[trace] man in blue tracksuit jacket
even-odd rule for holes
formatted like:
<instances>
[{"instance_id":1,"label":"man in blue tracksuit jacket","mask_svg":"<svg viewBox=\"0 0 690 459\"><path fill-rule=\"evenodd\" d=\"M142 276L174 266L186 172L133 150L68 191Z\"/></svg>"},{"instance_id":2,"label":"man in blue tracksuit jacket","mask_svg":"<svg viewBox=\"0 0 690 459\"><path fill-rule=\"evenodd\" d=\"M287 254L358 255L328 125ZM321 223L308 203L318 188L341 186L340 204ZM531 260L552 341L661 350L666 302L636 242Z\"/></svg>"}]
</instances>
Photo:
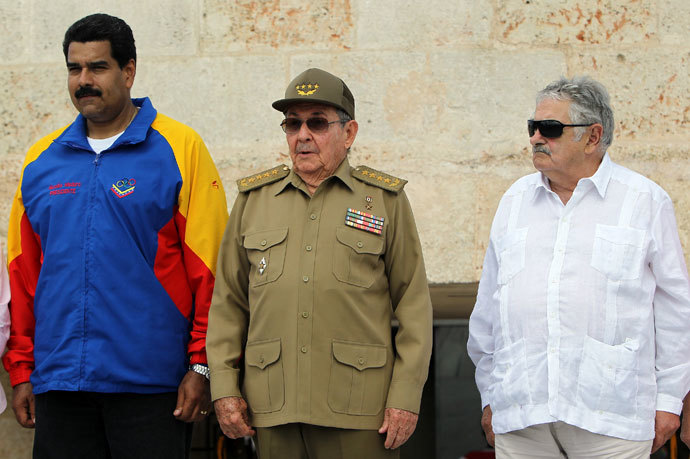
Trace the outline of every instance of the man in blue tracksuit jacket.
<instances>
[{"instance_id":1,"label":"man in blue tracksuit jacket","mask_svg":"<svg viewBox=\"0 0 690 459\"><path fill-rule=\"evenodd\" d=\"M218 172L201 138L190 128L157 112L148 98L131 99L130 94L136 71L136 53L132 31L123 20L102 13L80 19L67 30L63 44L71 99L80 114L73 123L39 140L28 152L12 208L8 238L8 263L12 298L10 336L4 362L14 389L12 407L21 426L35 427L34 458L125 458L140 457L183 458L188 451L192 421L202 420L211 409L205 343L208 313L215 277L216 256L227 218L227 205Z\"/></svg>"}]
</instances>

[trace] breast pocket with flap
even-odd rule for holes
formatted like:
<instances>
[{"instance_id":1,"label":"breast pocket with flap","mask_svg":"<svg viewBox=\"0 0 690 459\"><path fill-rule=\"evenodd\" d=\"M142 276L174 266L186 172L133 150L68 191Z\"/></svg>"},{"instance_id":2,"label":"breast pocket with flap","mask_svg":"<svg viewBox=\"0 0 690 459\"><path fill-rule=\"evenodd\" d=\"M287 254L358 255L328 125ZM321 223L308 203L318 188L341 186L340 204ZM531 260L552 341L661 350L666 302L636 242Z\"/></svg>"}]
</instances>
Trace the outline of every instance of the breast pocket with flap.
<instances>
[{"instance_id":1,"label":"breast pocket with flap","mask_svg":"<svg viewBox=\"0 0 690 459\"><path fill-rule=\"evenodd\" d=\"M614 281L638 279L641 274L644 258L644 248L646 231L630 227L613 226L597 224L592 252L591 266Z\"/></svg>"},{"instance_id":2,"label":"breast pocket with flap","mask_svg":"<svg viewBox=\"0 0 690 459\"><path fill-rule=\"evenodd\" d=\"M250 268L249 279L250 287L254 287L275 281L282 275L286 251L288 228L286 227L248 233L244 235L243 245L246 250L251 267Z\"/></svg>"},{"instance_id":3,"label":"breast pocket with flap","mask_svg":"<svg viewBox=\"0 0 690 459\"><path fill-rule=\"evenodd\" d=\"M336 239L334 243L333 264L333 274L339 281L368 289L383 271L384 264L380 257L384 250L384 239L383 235L370 234L364 231L344 227L336 228Z\"/></svg>"}]
</instances>

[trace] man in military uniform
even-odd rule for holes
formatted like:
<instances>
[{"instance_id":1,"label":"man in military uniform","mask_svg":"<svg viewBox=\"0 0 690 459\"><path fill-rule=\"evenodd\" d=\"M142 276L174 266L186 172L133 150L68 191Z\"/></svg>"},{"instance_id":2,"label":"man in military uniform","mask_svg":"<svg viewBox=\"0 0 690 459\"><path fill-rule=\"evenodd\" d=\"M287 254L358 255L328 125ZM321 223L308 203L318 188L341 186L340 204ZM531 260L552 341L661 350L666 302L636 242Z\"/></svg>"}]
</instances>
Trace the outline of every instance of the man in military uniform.
<instances>
[{"instance_id":1,"label":"man in military uniform","mask_svg":"<svg viewBox=\"0 0 690 459\"><path fill-rule=\"evenodd\" d=\"M431 351L432 314L420 243L410 205L402 189L406 181L365 167L351 168L346 155L358 132L352 93L342 80L320 69L309 69L292 80L283 98L272 105L286 115L281 125L285 132L293 167L281 166L237 181L240 189L221 246L207 338L212 395L221 429L230 438L256 434L261 459L286 458L398 457L400 447L414 431ZM391 319L399 321L399 328L392 338ZM243 382L239 381L241 360L244 368Z\"/></svg>"}]
</instances>

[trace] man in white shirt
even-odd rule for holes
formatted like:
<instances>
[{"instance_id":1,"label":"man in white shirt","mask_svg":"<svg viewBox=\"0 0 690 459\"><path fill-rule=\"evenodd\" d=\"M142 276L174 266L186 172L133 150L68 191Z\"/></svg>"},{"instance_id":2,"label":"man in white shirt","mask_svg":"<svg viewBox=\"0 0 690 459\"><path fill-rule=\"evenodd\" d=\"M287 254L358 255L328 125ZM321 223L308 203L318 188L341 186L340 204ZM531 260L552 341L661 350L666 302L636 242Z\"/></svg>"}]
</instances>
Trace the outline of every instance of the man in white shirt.
<instances>
[{"instance_id":1,"label":"man in white shirt","mask_svg":"<svg viewBox=\"0 0 690 459\"><path fill-rule=\"evenodd\" d=\"M536 172L516 181L502 197L493 222L476 304L470 320L469 354L476 366L476 378L484 411L482 423L490 443L495 438L497 457L624 457L643 458L664 444L678 427L682 401L690 386L690 285L671 200L665 191L650 180L612 162L606 151L611 142L614 127L608 94L602 85L586 77L555 81L538 93L534 119L527 121Z\"/></svg>"}]
</instances>

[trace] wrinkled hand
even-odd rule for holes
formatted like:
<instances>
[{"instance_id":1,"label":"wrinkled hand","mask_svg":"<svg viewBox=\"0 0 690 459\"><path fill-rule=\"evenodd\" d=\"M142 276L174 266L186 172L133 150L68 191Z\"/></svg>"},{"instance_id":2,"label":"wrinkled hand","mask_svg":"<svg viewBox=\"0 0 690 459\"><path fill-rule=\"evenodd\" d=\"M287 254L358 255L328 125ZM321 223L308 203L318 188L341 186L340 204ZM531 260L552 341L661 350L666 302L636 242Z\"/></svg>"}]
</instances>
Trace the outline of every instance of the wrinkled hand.
<instances>
[{"instance_id":1,"label":"wrinkled hand","mask_svg":"<svg viewBox=\"0 0 690 459\"><path fill-rule=\"evenodd\" d=\"M195 422L203 420L208 413L211 405L210 386L208 379L200 374L190 370L185 375L178 388L178 394L176 408L172 414L179 420L186 422Z\"/></svg>"},{"instance_id":2,"label":"wrinkled hand","mask_svg":"<svg viewBox=\"0 0 690 459\"><path fill-rule=\"evenodd\" d=\"M409 411L393 408L386 408L385 411L383 424L378 431L381 434L387 433L384 445L385 449L396 449L407 441L414 431L418 419L418 415Z\"/></svg>"},{"instance_id":3,"label":"wrinkled hand","mask_svg":"<svg viewBox=\"0 0 690 459\"><path fill-rule=\"evenodd\" d=\"M215 401L214 405L217 419L224 434L230 438L234 439L246 436L252 436L256 433L249 424L247 412L247 403L240 397L225 397Z\"/></svg>"},{"instance_id":4,"label":"wrinkled hand","mask_svg":"<svg viewBox=\"0 0 690 459\"><path fill-rule=\"evenodd\" d=\"M12 408L15 414L16 419L20 425L26 428L35 428L35 405L34 396L31 382L26 382L14 386L13 393Z\"/></svg>"},{"instance_id":5,"label":"wrinkled hand","mask_svg":"<svg viewBox=\"0 0 690 459\"><path fill-rule=\"evenodd\" d=\"M495 436L492 427L492 411L490 405L486 405L488 406L484 407L481 419L481 425L484 431L486 438L487 442L493 447L495 446Z\"/></svg>"},{"instance_id":6,"label":"wrinkled hand","mask_svg":"<svg viewBox=\"0 0 690 459\"><path fill-rule=\"evenodd\" d=\"M656 411L655 424L655 437L652 444L651 453L655 452L668 441L680 425L680 417L672 413L661 411Z\"/></svg>"}]
</instances>

